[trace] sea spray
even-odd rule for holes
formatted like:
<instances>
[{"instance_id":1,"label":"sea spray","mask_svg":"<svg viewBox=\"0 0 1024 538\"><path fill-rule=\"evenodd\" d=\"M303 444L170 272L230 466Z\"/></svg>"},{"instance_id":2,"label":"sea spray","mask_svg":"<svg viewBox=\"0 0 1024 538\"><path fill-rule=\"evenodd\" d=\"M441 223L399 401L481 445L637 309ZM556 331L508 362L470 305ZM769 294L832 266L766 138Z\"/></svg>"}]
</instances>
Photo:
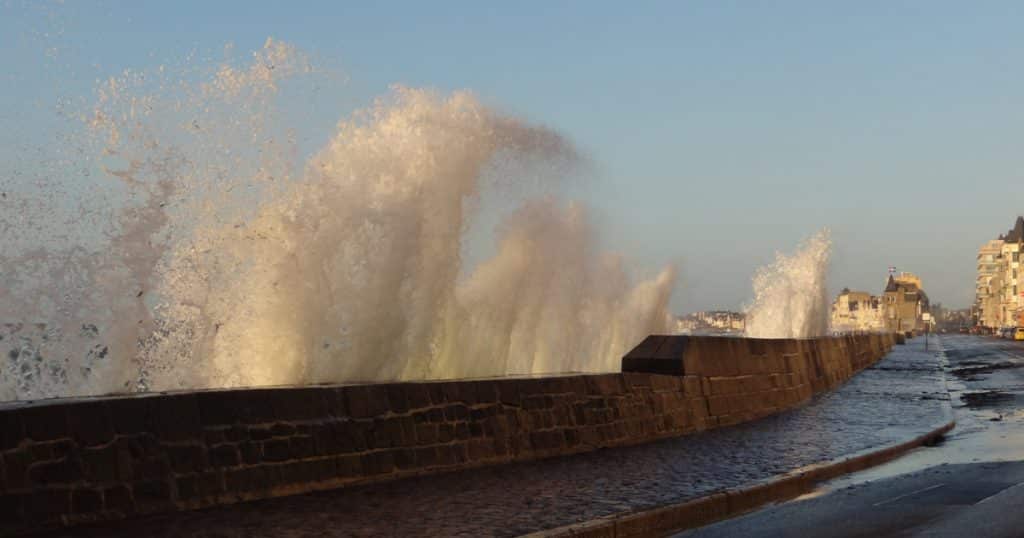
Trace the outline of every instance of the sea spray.
<instances>
[{"instance_id":1,"label":"sea spray","mask_svg":"<svg viewBox=\"0 0 1024 538\"><path fill-rule=\"evenodd\" d=\"M94 177L48 175L43 188L12 184L0 215L0 229L19 231L17 239L1 238L0 261L6 284L0 292L0 321L12 320L0 330L6 360L0 367L0 400L186 388L419 379L578 371L614 371L621 354L649 333L667 330L674 268L633 284L622 258L602 251L584 206L559 201L555 184L515 202L499 228L496 255L466 269L462 247L483 191L524 181L523 166L562 172L579 160L569 142L554 132L493 111L467 92L448 94L400 87L340 124L328 143L305 162L278 99L280 86L316 73L315 67L294 47L270 39L248 65L224 64L176 78L174 70L124 74L100 85L96 107L81 116L88 128L72 168L95 171Z\"/></svg>"},{"instance_id":2,"label":"sea spray","mask_svg":"<svg viewBox=\"0 0 1024 538\"><path fill-rule=\"evenodd\" d=\"M831 254L831 239L828 229L819 232L801 243L793 254L777 253L774 262L759 269L753 278L754 301L746 310L746 336L758 338L801 338L819 336L827 334L829 306L826 280Z\"/></svg>"}]
</instances>

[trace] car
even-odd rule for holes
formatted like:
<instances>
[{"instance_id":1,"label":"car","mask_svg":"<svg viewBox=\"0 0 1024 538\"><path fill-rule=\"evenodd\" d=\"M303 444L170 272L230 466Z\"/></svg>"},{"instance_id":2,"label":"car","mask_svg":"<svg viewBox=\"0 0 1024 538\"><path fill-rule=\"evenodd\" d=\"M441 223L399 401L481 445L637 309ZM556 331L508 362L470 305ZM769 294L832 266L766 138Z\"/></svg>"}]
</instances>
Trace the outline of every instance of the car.
<instances>
[{"instance_id":1,"label":"car","mask_svg":"<svg viewBox=\"0 0 1024 538\"><path fill-rule=\"evenodd\" d=\"M1013 339L1016 340L1021 341L1019 340L1024 340L1024 327L1018 327L1013 330Z\"/></svg>"}]
</instances>

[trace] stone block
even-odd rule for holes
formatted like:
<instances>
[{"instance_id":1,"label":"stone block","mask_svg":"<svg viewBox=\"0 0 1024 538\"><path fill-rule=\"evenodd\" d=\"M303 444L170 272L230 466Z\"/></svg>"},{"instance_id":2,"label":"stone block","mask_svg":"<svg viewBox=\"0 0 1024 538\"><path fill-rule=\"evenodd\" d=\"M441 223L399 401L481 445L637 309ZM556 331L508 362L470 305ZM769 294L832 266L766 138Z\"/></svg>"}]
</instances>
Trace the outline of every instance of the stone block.
<instances>
[{"instance_id":1,"label":"stone block","mask_svg":"<svg viewBox=\"0 0 1024 538\"><path fill-rule=\"evenodd\" d=\"M46 486L60 484L70 484L79 481L83 475L80 463L70 458L66 458L56 461L37 463L33 464L29 469L29 478L32 484Z\"/></svg>"},{"instance_id":2,"label":"stone block","mask_svg":"<svg viewBox=\"0 0 1024 538\"><path fill-rule=\"evenodd\" d=\"M84 478L91 483L100 483L115 482L129 477L122 477L120 473L120 465L118 457L118 448L114 445L98 448L89 448L81 450L80 455L82 461Z\"/></svg>"},{"instance_id":3,"label":"stone block","mask_svg":"<svg viewBox=\"0 0 1024 538\"><path fill-rule=\"evenodd\" d=\"M385 415L389 410L389 405L387 392L382 385L358 385L344 388L348 407L352 417L357 418L370 418Z\"/></svg>"},{"instance_id":4,"label":"stone block","mask_svg":"<svg viewBox=\"0 0 1024 538\"><path fill-rule=\"evenodd\" d=\"M73 490L71 496L71 501L72 513L80 515L95 514L100 512L103 508L103 501L101 492L96 490L83 488Z\"/></svg>"},{"instance_id":5,"label":"stone block","mask_svg":"<svg viewBox=\"0 0 1024 538\"><path fill-rule=\"evenodd\" d=\"M241 464L241 458L236 445L232 444L223 444L211 447L208 451L209 462L212 467L232 467Z\"/></svg>"},{"instance_id":6,"label":"stone block","mask_svg":"<svg viewBox=\"0 0 1024 538\"><path fill-rule=\"evenodd\" d=\"M104 489L104 503L106 511L115 513L127 516L135 513L134 502L131 490L126 485L117 485Z\"/></svg>"},{"instance_id":7,"label":"stone block","mask_svg":"<svg viewBox=\"0 0 1024 538\"><path fill-rule=\"evenodd\" d=\"M317 455L317 448L315 438L311 436L298 436L290 438L291 459L304 459L316 456Z\"/></svg>"},{"instance_id":8,"label":"stone block","mask_svg":"<svg viewBox=\"0 0 1024 538\"><path fill-rule=\"evenodd\" d=\"M291 456L290 444L288 439L274 439L263 442L263 460L270 462L280 462L287 461Z\"/></svg>"},{"instance_id":9,"label":"stone block","mask_svg":"<svg viewBox=\"0 0 1024 538\"><path fill-rule=\"evenodd\" d=\"M386 450L379 450L362 455L362 463L365 474L371 475L390 474L395 470L395 464L393 452Z\"/></svg>"},{"instance_id":10,"label":"stone block","mask_svg":"<svg viewBox=\"0 0 1024 538\"><path fill-rule=\"evenodd\" d=\"M31 450L27 447L10 452L5 453L2 460L4 467L7 486L10 490L16 490L28 488L29 486L28 470L33 461Z\"/></svg>"},{"instance_id":11,"label":"stone block","mask_svg":"<svg viewBox=\"0 0 1024 538\"><path fill-rule=\"evenodd\" d=\"M260 465L240 468L226 472L224 478L225 490L228 492L248 492L268 490L271 486L271 473L269 467Z\"/></svg>"},{"instance_id":12,"label":"stone block","mask_svg":"<svg viewBox=\"0 0 1024 538\"><path fill-rule=\"evenodd\" d=\"M195 394L176 394L174 395L163 395L156 397L145 398L149 405L149 410L153 421L154 431L159 438L166 441L202 440L202 426L200 422L199 409Z\"/></svg>"},{"instance_id":13,"label":"stone block","mask_svg":"<svg viewBox=\"0 0 1024 538\"><path fill-rule=\"evenodd\" d=\"M27 496L23 494L0 494L0 535L16 535L15 529L22 526L24 519L24 508L27 500Z\"/></svg>"},{"instance_id":14,"label":"stone block","mask_svg":"<svg viewBox=\"0 0 1024 538\"><path fill-rule=\"evenodd\" d=\"M586 379L588 394L593 395L610 395L621 394L626 391L621 374L598 374L596 375L588 375Z\"/></svg>"},{"instance_id":15,"label":"stone block","mask_svg":"<svg viewBox=\"0 0 1024 538\"><path fill-rule=\"evenodd\" d=\"M414 410L426 408L432 405L429 391L426 385L422 383L408 383L404 385L406 398L408 402L409 408Z\"/></svg>"},{"instance_id":16,"label":"stone block","mask_svg":"<svg viewBox=\"0 0 1024 538\"><path fill-rule=\"evenodd\" d=\"M36 524L52 521L70 512L71 489L51 489L47 488L34 491L27 497L27 502L24 508L26 519Z\"/></svg>"},{"instance_id":17,"label":"stone block","mask_svg":"<svg viewBox=\"0 0 1024 538\"><path fill-rule=\"evenodd\" d=\"M67 410L68 404L52 404L31 406L19 410L22 417L26 435L33 441L38 442L55 440L69 437L69 433L67 417Z\"/></svg>"},{"instance_id":18,"label":"stone block","mask_svg":"<svg viewBox=\"0 0 1024 538\"><path fill-rule=\"evenodd\" d=\"M0 452L16 448L26 436L22 415L15 409L0 411Z\"/></svg>"}]
</instances>

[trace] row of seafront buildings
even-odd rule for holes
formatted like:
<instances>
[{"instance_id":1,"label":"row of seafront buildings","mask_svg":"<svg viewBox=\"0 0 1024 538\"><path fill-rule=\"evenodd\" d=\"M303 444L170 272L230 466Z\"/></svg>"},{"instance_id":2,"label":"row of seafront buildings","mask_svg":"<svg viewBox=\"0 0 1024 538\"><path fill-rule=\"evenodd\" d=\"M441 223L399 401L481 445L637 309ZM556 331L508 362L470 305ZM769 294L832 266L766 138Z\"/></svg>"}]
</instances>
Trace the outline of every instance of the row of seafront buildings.
<instances>
[{"instance_id":1,"label":"row of seafront buildings","mask_svg":"<svg viewBox=\"0 0 1024 538\"><path fill-rule=\"evenodd\" d=\"M930 312L929 299L922 286L921 278L911 273L904 272L897 275L891 273L882 295L873 295L869 292L853 291L847 288L840 293L832 305L830 325L833 332L872 331L923 331L925 322L923 314Z\"/></svg>"},{"instance_id":2,"label":"row of seafront buildings","mask_svg":"<svg viewBox=\"0 0 1024 538\"><path fill-rule=\"evenodd\" d=\"M1024 311L1023 289L1018 290L1018 273L1022 248L1024 244L1024 217L1018 217L1012 229L981 246L977 256L976 296L972 314L977 325L988 330L995 330L1006 327L1024 326Z\"/></svg>"},{"instance_id":3,"label":"row of seafront buildings","mask_svg":"<svg viewBox=\"0 0 1024 538\"><path fill-rule=\"evenodd\" d=\"M701 311L676 318L675 330L676 334L705 334L709 333L722 334L739 334L745 330L745 315L740 312L720 310L716 311Z\"/></svg>"}]
</instances>

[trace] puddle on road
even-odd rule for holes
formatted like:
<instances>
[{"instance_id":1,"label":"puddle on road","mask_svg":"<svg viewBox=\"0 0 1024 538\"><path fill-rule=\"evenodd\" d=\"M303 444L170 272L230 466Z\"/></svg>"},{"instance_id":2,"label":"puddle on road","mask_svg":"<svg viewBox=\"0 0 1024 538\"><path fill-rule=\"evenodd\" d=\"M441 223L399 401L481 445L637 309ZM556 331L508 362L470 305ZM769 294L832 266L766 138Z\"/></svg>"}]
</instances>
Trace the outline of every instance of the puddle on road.
<instances>
[{"instance_id":1,"label":"puddle on road","mask_svg":"<svg viewBox=\"0 0 1024 538\"><path fill-rule=\"evenodd\" d=\"M966 392L960 395L961 402L962 400L965 406L973 408L999 407L1013 403L1017 398L1017 394L996 390L982 390L984 391Z\"/></svg>"},{"instance_id":2,"label":"puddle on road","mask_svg":"<svg viewBox=\"0 0 1024 538\"><path fill-rule=\"evenodd\" d=\"M1024 363L1020 363L1007 361L995 363L984 363L980 361L960 361L958 367L947 370L953 375L966 381L975 381L979 380L978 376L992 373L998 370L1003 370L1024 368Z\"/></svg>"}]
</instances>

